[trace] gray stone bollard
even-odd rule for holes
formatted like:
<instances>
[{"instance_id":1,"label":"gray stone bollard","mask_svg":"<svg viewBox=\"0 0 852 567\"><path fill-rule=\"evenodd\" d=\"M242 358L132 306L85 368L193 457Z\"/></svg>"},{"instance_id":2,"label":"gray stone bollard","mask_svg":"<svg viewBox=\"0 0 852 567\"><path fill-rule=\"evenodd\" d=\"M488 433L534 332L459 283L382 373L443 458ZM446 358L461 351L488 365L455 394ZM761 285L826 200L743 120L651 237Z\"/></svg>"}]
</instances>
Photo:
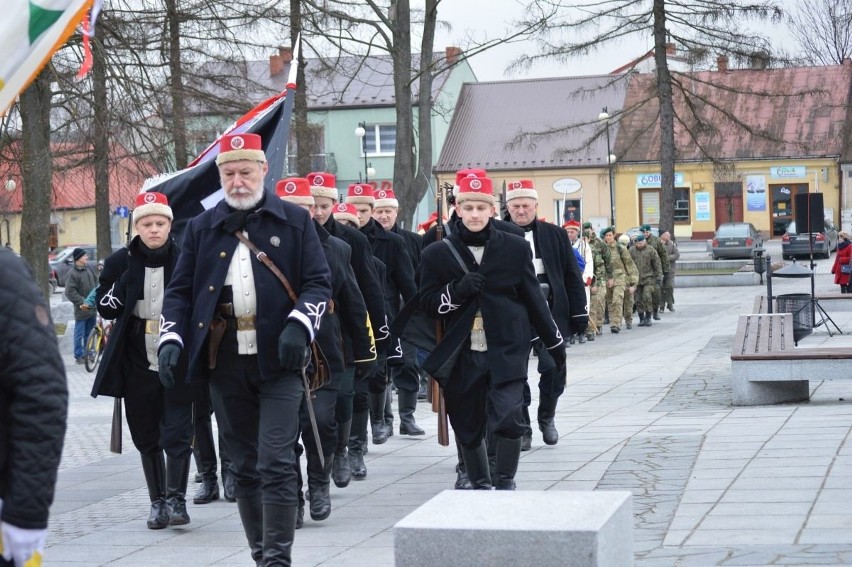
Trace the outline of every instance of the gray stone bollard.
<instances>
[{"instance_id":1,"label":"gray stone bollard","mask_svg":"<svg viewBox=\"0 0 852 567\"><path fill-rule=\"evenodd\" d=\"M480 566L591 567L630 566L634 564L632 493L625 491L501 491L447 490L437 495L397 523L394 528L395 564L399 567L465 567Z\"/></svg>"}]
</instances>

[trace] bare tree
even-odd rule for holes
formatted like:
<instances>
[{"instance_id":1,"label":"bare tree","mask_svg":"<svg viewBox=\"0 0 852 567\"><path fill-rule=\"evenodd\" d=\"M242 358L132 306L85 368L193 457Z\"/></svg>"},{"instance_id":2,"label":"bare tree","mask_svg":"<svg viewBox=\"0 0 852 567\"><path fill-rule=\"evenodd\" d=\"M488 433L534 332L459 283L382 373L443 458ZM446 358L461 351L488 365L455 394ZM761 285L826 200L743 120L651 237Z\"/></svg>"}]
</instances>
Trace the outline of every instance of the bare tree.
<instances>
[{"instance_id":1,"label":"bare tree","mask_svg":"<svg viewBox=\"0 0 852 567\"><path fill-rule=\"evenodd\" d=\"M749 62L766 57L771 51L767 39L748 31L747 24L754 21L777 20L782 16L781 9L773 2L706 0L699 2L683 2L672 0L590 0L575 2L556 0L535 0L529 4L527 16L520 24L528 27L539 23L538 52L520 57L513 67L528 67L540 60L568 61L611 47L624 38L635 35L653 37L656 72L654 90L646 100L612 115L615 121L623 119L627 113L637 111L653 98L658 107L660 136L661 188L660 231L673 231L674 208L675 124L685 124L687 116L679 117L675 111L675 94L684 98L688 114L691 97L686 78L683 74L670 71L666 53L667 44L674 43L684 48L698 65L714 54L726 54L736 61ZM621 144L620 140L616 147L617 157ZM693 112L690 123L699 115Z\"/></svg>"},{"instance_id":2,"label":"bare tree","mask_svg":"<svg viewBox=\"0 0 852 567\"><path fill-rule=\"evenodd\" d=\"M852 57L852 0L799 0L795 13L789 16L788 21L791 33L801 47L800 56L803 62L809 65L829 65L842 64L845 59Z\"/></svg>"}]
</instances>

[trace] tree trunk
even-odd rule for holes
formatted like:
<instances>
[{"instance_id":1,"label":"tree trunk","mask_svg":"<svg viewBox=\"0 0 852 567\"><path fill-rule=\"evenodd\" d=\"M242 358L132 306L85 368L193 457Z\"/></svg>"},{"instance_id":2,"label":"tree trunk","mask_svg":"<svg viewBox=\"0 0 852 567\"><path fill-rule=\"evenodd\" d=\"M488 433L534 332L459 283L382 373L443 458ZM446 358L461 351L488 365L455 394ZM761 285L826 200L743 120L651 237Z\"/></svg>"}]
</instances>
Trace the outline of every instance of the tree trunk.
<instances>
[{"instance_id":1,"label":"tree trunk","mask_svg":"<svg viewBox=\"0 0 852 567\"><path fill-rule=\"evenodd\" d=\"M433 79L432 60L437 14L437 6L438 0L426 0L425 7L425 17L421 49L419 79L418 122L419 135L418 160L417 173L413 181L411 190L404 201L400 201L401 208L399 217L407 229L412 230L414 225L413 216L420 201L429 189L433 163L432 142L432 104L431 94Z\"/></svg>"},{"instance_id":2,"label":"tree trunk","mask_svg":"<svg viewBox=\"0 0 852 567\"><path fill-rule=\"evenodd\" d=\"M396 108L396 148L394 162L393 188L401 206L400 215L403 220L410 219L417 202L412 183L414 176L414 158L412 149L414 145L413 124L413 114L411 90L411 44L410 21L410 5L408 0L398 0L394 3L396 9L393 30L393 51L392 51Z\"/></svg>"},{"instance_id":3,"label":"tree trunk","mask_svg":"<svg viewBox=\"0 0 852 567\"><path fill-rule=\"evenodd\" d=\"M298 140L297 145L296 172L297 176L307 176L312 169L312 162L311 155L314 150L314 143L307 143L314 140L308 129L307 86L305 82L305 60L300 44L297 75L297 88L295 92L295 96L293 112L294 118L292 126L293 130L290 140ZM301 0L290 0L291 46L295 49L298 36L302 29ZM288 151L292 150L288 142Z\"/></svg>"},{"instance_id":4,"label":"tree trunk","mask_svg":"<svg viewBox=\"0 0 852 567\"><path fill-rule=\"evenodd\" d=\"M657 81L657 93L660 109L661 149L661 183L659 233L667 231L673 234L674 198L675 145L674 140L674 113L671 77L667 64L666 45L667 39L665 5L665 0L654 0L653 14L654 18L653 26L655 45L655 58Z\"/></svg>"},{"instance_id":5,"label":"tree trunk","mask_svg":"<svg viewBox=\"0 0 852 567\"><path fill-rule=\"evenodd\" d=\"M49 292L48 281L48 240L50 219L52 188L52 158L50 144L50 110L52 93L50 70L45 68L20 96L20 107L23 135L23 165L22 169L23 187L23 201L20 238L21 242L21 255L33 269L37 284L46 296Z\"/></svg>"},{"instance_id":6,"label":"tree trunk","mask_svg":"<svg viewBox=\"0 0 852 567\"><path fill-rule=\"evenodd\" d=\"M112 251L110 216L109 153L109 127L110 119L107 104L106 65L104 48L100 40L96 38L93 42L93 65L92 72L93 106L93 159L95 190L95 209L97 254L99 259L105 259Z\"/></svg>"},{"instance_id":7,"label":"tree trunk","mask_svg":"<svg viewBox=\"0 0 852 567\"><path fill-rule=\"evenodd\" d=\"M178 11L177 0L165 0L168 38L168 63L170 74L170 93L172 105L172 132L174 147L176 170L182 170L189 164L184 95L183 72L181 58L180 27L180 20L181 16Z\"/></svg>"}]
</instances>

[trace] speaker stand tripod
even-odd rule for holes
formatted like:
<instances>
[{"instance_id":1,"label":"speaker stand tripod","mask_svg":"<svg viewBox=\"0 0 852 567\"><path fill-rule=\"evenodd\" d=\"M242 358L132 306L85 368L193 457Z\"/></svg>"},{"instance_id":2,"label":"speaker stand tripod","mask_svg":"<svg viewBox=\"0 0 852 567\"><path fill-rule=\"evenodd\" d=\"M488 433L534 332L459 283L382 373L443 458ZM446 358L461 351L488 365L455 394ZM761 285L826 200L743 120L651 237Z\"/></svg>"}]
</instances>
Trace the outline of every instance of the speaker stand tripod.
<instances>
[{"instance_id":1,"label":"speaker stand tripod","mask_svg":"<svg viewBox=\"0 0 852 567\"><path fill-rule=\"evenodd\" d=\"M811 300L813 307L813 329L824 324L830 338L833 336L830 324L834 326L838 334L843 334L842 330L838 326L821 305L815 294L815 273L816 265L814 261L813 249L814 233L809 231L808 235L809 239L809 255L811 274L810 278L811 282ZM820 320L816 322L816 314L818 310L820 316Z\"/></svg>"}]
</instances>

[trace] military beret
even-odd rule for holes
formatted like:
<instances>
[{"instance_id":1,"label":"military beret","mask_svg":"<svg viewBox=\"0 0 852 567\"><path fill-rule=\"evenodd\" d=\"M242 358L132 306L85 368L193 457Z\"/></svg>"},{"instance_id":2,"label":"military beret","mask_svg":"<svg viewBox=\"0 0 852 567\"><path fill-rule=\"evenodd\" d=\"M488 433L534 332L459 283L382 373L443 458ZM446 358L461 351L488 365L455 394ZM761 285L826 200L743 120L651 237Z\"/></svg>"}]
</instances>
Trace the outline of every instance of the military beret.
<instances>
[{"instance_id":1,"label":"military beret","mask_svg":"<svg viewBox=\"0 0 852 567\"><path fill-rule=\"evenodd\" d=\"M592 226L591 222L584 222L582 226L583 229L591 229L592 227Z\"/></svg>"},{"instance_id":2,"label":"military beret","mask_svg":"<svg viewBox=\"0 0 852 567\"><path fill-rule=\"evenodd\" d=\"M651 231L651 228L649 224L644 224L639 228L644 232Z\"/></svg>"},{"instance_id":3,"label":"military beret","mask_svg":"<svg viewBox=\"0 0 852 567\"><path fill-rule=\"evenodd\" d=\"M606 227L601 229L600 233L600 237L603 238L607 233L611 232L615 233L613 227Z\"/></svg>"},{"instance_id":4,"label":"military beret","mask_svg":"<svg viewBox=\"0 0 852 567\"><path fill-rule=\"evenodd\" d=\"M641 234L639 234L634 237L634 242L640 242L645 241L645 236Z\"/></svg>"}]
</instances>

